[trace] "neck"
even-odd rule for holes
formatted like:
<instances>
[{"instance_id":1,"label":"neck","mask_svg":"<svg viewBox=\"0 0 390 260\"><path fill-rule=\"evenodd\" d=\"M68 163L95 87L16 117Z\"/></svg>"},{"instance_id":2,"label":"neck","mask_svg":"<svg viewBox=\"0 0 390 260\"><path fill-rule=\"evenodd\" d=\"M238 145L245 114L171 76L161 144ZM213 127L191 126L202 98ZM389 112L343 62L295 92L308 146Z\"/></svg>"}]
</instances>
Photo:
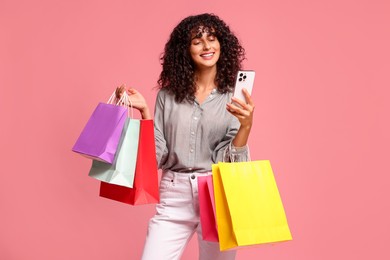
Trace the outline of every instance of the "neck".
<instances>
[{"instance_id":1,"label":"neck","mask_svg":"<svg viewBox=\"0 0 390 260\"><path fill-rule=\"evenodd\" d=\"M214 89L216 87L215 80L217 71L215 66L211 68L202 70L198 70L195 72L195 76L197 88L198 91L206 91Z\"/></svg>"}]
</instances>

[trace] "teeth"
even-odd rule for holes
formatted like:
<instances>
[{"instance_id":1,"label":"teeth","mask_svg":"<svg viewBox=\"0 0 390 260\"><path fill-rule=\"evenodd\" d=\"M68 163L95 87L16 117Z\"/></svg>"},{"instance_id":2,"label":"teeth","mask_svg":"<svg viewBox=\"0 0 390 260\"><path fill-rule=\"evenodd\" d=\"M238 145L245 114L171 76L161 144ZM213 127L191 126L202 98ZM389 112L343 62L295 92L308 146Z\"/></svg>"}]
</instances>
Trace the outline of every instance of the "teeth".
<instances>
[{"instance_id":1,"label":"teeth","mask_svg":"<svg viewBox=\"0 0 390 260\"><path fill-rule=\"evenodd\" d=\"M213 53L208 53L210 54L206 54L200 55L203 57L209 57L213 55Z\"/></svg>"}]
</instances>

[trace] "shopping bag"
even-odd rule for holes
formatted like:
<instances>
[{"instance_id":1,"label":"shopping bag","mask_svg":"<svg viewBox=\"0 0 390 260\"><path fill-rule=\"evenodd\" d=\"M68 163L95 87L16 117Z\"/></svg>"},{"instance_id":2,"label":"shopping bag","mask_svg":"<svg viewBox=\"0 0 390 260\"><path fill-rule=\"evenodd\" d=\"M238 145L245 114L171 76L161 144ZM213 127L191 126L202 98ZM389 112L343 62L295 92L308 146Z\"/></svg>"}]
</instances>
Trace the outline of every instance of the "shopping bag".
<instances>
[{"instance_id":1,"label":"shopping bag","mask_svg":"<svg viewBox=\"0 0 390 260\"><path fill-rule=\"evenodd\" d=\"M101 181L119 185L132 188L133 186L137 157L139 140L140 124L140 120L129 118L127 118L122 133L119 143L116 155L113 163L111 164L95 160L93 160L91 170L90 168L89 176Z\"/></svg>"},{"instance_id":2,"label":"shopping bag","mask_svg":"<svg viewBox=\"0 0 390 260\"><path fill-rule=\"evenodd\" d=\"M109 163L113 163L124 124L127 117L128 109L122 106L112 104L113 97L112 95L108 103L99 103L92 114L73 147L72 151L83 155L89 158Z\"/></svg>"},{"instance_id":3,"label":"shopping bag","mask_svg":"<svg viewBox=\"0 0 390 260\"><path fill-rule=\"evenodd\" d=\"M218 242L218 235L216 223L215 212L214 194L212 176L208 175L209 176L202 176L198 177L198 195L199 199L200 221L201 227L203 240L209 241Z\"/></svg>"},{"instance_id":4,"label":"shopping bag","mask_svg":"<svg viewBox=\"0 0 390 260\"><path fill-rule=\"evenodd\" d=\"M158 203L159 199L158 176L155 145L153 120L140 120L140 129L139 142L136 166L133 188L130 188L104 182L101 182L100 189L100 196L106 198L133 205L149 204Z\"/></svg>"},{"instance_id":5,"label":"shopping bag","mask_svg":"<svg viewBox=\"0 0 390 260\"><path fill-rule=\"evenodd\" d=\"M216 205L216 214L220 247L221 251L237 247L268 243L272 243L292 240L292 238L279 192L274 177L270 162L266 160L259 161L228 163L221 162L212 166L215 201Z\"/></svg>"}]
</instances>

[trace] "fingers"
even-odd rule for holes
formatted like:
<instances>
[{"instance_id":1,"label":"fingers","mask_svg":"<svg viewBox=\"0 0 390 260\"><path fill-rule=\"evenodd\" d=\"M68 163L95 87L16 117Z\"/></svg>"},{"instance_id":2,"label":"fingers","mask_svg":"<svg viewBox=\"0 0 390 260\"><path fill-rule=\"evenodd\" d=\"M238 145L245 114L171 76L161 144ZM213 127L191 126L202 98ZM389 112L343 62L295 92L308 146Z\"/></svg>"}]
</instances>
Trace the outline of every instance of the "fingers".
<instances>
[{"instance_id":1,"label":"fingers","mask_svg":"<svg viewBox=\"0 0 390 260\"><path fill-rule=\"evenodd\" d=\"M127 91L129 95L136 94L139 92L137 90L133 88L129 88Z\"/></svg>"},{"instance_id":2,"label":"fingers","mask_svg":"<svg viewBox=\"0 0 390 260\"><path fill-rule=\"evenodd\" d=\"M122 94L126 91L128 95L133 95L138 93L138 91L137 90L133 88L129 88L127 89L125 84L122 84L122 85L116 88L116 96L117 98L121 98Z\"/></svg>"},{"instance_id":3,"label":"fingers","mask_svg":"<svg viewBox=\"0 0 390 260\"><path fill-rule=\"evenodd\" d=\"M115 92L116 96L118 99L121 98L121 97L123 93L126 89L126 85L124 84L123 84L119 87L117 87Z\"/></svg>"},{"instance_id":4,"label":"fingers","mask_svg":"<svg viewBox=\"0 0 390 260\"><path fill-rule=\"evenodd\" d=\"M252 100L250 100L251 104L248 104L241 100L234 97L232 97L232 102L235 102L231 104L233 105L233 106L238 109L246 110L250 112L251 112L255 109L254 108Z\"/></svg>"},{"instance_id":5,"label":"fingers","mask_svg":"<svg viewBox=\"0 0 390 260\"><path fill-rule=\"evenodd\" d=\"M247 104L248 104L253 107L254 105L253 101L249 93L246 88L243 88L242 91L245 97Z\"/></svg>"},{"instance_id":6,"label":"fingers","mask_svg":"<svg viewBox=\"0 0 390 260\"><path fill-rule=\"evenodd\" d=\"M235 116L242 119L248 118L250 117L250 113L249 113L246 111L239 111L241 110L236 111L230 110L230 114L231 113Z\"/></svg>"},{"instance_id":7,"label":"fingers","mask_svg":"<svg viewBox=\"0 0 390 260\"><path fill-rule=\"evenodd\" d=\"M246 109L241 108L233 104L229 104L228 102L227 106L227 110L234 115L243 117L247 117L251 115L252 110Z\"/></svg>"},{"instance_id":8,"label":"fingers","mask_svg":"<svg viewBox=\"0 0 390 260\"><path fill-rule=\"evenodd\" d=\"M127 85L123 84L121 86L117 88L120 92L121 93L122 93L126 90L126 86Z\"/></svg>"},{"instance_id":9,"label":"fingers","mask_svg":"<svg viewBox=\"0 0 390 260\"><path fill-rule=\"evenodd\" d=\"M246 88L243 88L242 91L245 98L245 101L242 100L235 97L232 97L232 101L239 105L243 108L255 107L252 99L249 93Z\"/></svg>"},{"instance_id":10,"label":"fingers","mask_svg":"<svg viewBox=\"0 0 390 260\"><path fill-rule=\"evenodd\" d=\"M232 103L233 102L237 104L243 108L245 108L247 104L242 100L235 97L232 97L231 101L232 99Z\"/></svg>"},{"instance_id":11,"label":"fingers","mask_svg":"<svg viewBox=\"0 0 390 260\"><path fill-rule=\"evenodd\" d=\"M227 110L240 121L241 125L248 126L252 125L253 115L254 109L254 105L253 101L250 96L249 92L245 89L243 89L243 92L246 102L242 100L235 97L232 97L232 103L228 103L226 106Z\"/></svg>"}]
</instances>

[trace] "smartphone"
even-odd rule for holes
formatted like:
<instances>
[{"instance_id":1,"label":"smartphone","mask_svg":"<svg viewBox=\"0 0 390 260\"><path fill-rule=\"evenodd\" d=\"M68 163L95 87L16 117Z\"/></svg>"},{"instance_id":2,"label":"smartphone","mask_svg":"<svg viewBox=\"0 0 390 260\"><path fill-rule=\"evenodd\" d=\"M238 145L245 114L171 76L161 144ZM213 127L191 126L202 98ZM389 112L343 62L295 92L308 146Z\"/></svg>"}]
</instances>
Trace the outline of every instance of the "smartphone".
<instances>
[{"instance_id":1,"label":"smartphone","mask_svg":"<svg viewBox=\"0 0 390 260\"><path fill-rule=\"evenodd\" d=\"M242 91L243 88L246 88L250 95L252 93L252 89L254 84L255 75L255 71L251 70L239 70L237 74L235 86L233 96L244 101L245 102L246 100L244 95Z\"/></svg>"}]
</instances>

